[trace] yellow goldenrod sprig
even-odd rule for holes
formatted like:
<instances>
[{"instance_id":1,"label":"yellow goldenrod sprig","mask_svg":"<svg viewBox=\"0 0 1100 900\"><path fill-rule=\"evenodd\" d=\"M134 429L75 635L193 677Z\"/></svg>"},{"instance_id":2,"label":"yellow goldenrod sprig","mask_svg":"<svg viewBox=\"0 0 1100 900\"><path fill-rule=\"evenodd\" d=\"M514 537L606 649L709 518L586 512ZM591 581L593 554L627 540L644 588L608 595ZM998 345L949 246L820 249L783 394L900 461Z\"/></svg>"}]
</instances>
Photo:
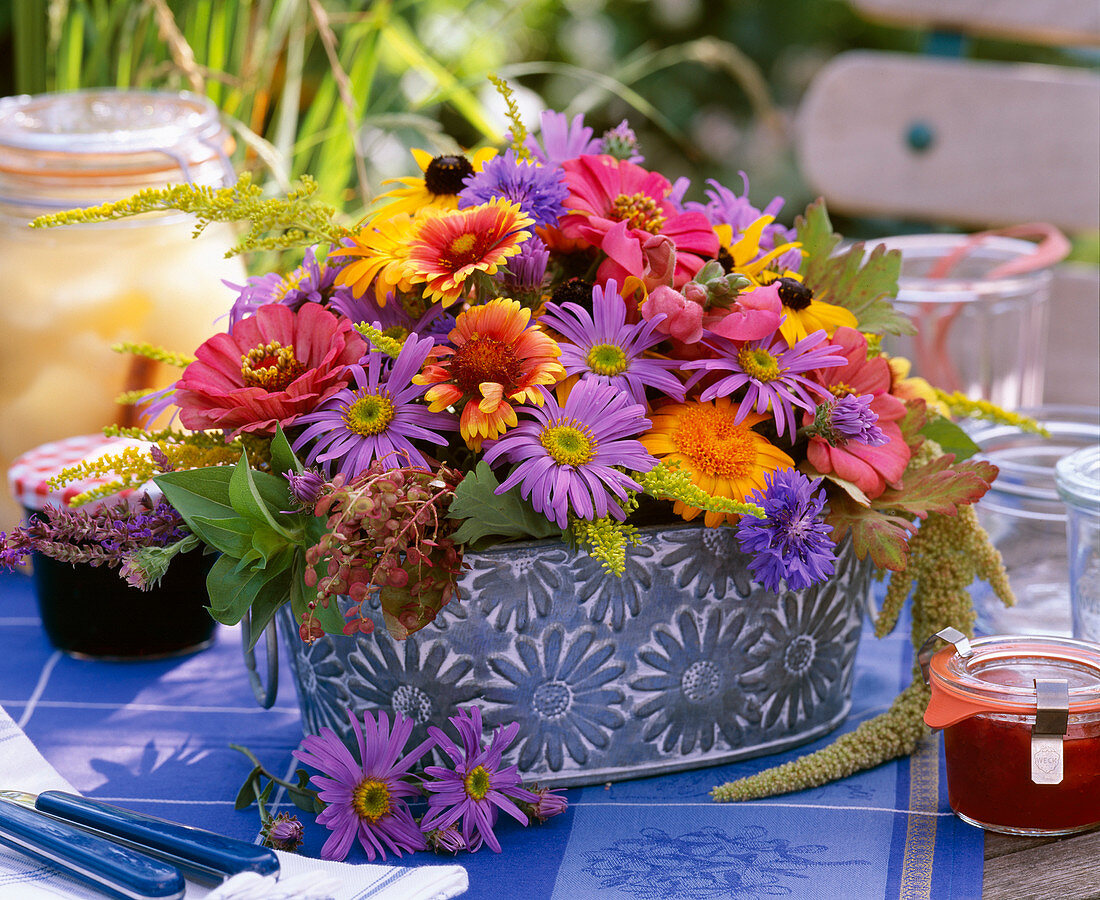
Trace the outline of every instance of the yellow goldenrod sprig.
<instances>
[{"instance_id":1,"label":"yellow goldenrod sprig","mask_svg":"<svg viewBox=\"0 0 1100 900\"><path fill-rule=\"evenodd\" d=\"M507 116L511 124L511 131L512 137L511 146L520 160L531 160L531 154L525 143L528 132L522 121L518 105L512 89L505 80L494 74L489 74L488 78L505 101L507 109Z\"/></svg>"},{"instance_id":2,"label":"yellow goldenrod sprig","mask_svg":"<svg viewBox=\"0 0 1100 900\"><path fill-rule=\"evenodd\" d=\"M668 499L679 500L693 507L708 511L729 514L753 516L759 518L765 518L765 511L758 505L712 495L692 483L690 474L684 470L671 468L662 462L647 473L636 473L635 477L645 492L656 499Z\"/></svg>"},{"instance_id":3,"label":"yellow goldenrod sprig","mask_svg":"<svg viewBox=\"0 0 1100 900\"><path fill-rule=\"evenodd\" d=\"M244 173L233 187L219 188L189 184L171 186L161 189L145 189L128 198L98 206L44 215L32 220L31 227L37 228L115 220L148 213L174 210L192 214L196 217L196 236L212 222L248 222L249 230L241 241L227 252L227 256L254 250L281 250L318 242L335 243L348 234L348 230L334 223L335 209L312 199L319 186L309 175L303 176L285 198L264 198L262 188L252 183L250 174Z\"/></svg>"},{"instance_id":4,"label":"yellow goldenrod sprig","mask_svg":"<svg viewBox=\"0 0 1100 900\"><path fill-rule=\"evenodd\" d=\"M970 398L958 391L950 393L937 388L935 392L938 400L948 407L953 417L971 417L1015 427L1025 432L1039 434L1045 437L1050 437L1050 432L1032 418L1002 408L983 400Z\"/></svg>"},{"instance_id":5,"label":"yellow goldenrod sprig","mask_svg":"<svg viewBox=\"0 0 1100 900\"><path fill-rule=\"evenodd\" d=\"M106 454L97 458L85 460L64 469L46 483L55 490L71 482L94 478L109 479L73 497L69 502L74 506L79 506L96 499L112 495L126 489L139 487L161 472L175 470L234 464L242 453L240 444L227 444L177 443L166 442L154 444L163 456L159 464L153 457L151 450L143 447L127 447L116 453Z\"/></svg>"},{"instance_id":6,"label":"yellow goldenrod sprig","mask_svg":"<svg viewBox=\"0 0 1100 900\"><path fill-rule=\"evenodd\" d=\"M394 358L398 357L403 345L403 341L386 335L379 329L364 322L354 326L355 330L366 339L376 349Z\"/></svg>"},{"instance_id":7,"label":"yellow goldenrod sprig","mask_svg":"<svg viewBox=\"0 0 1100 900\"><path fill-rule=\"evenodd\" d=\"M150 431L137 427L121 426L116 424L103 427L103 433L106 437L119 438L126 438L160 444L168 443L179 444L188 444L199 447L233 447L238 455L242 451L239 439L227 443L222 432L190 432L169 428L156 431Z\"/></svg>"},{"instance_id":8,"label":"yellow goldenrod sprig","mask_svg":"<svg viewBox=\"0 0 1100 900\"><path fill-rule=\"evenodd\" d=\"M624 575L627 547L639 545L640 539L634 526L616 521L608 515L594 520L572 519L570 526L570 535L576 546L585 549L592 558L600 562L607 572L616 576ZM623 505L628 515L637 505L636 499L632 496Z\"/></svg>"},{"instance_id":9,"label":"yellow goldenrod sprig","mask_svg":"<svg viewBox=\"0 0 1100 900\"><path fill-rule=\"evenodd\" d=\"M139 404L153 393L157 393L155 389L139 389L122 392L115 397L115 403L124 406L134 406Z\"/></svg>"},{"instance_id":10,"label":"yellow goldenrod sprig","mask_svg":"<svg viewBox=\"0 0 1100 900\"><path fill-rule=\"evenodd\" d=\"M146 358L178 368L185 368L194 361L194 357L171 351L143 342L120 342L111 345L111 350L117 353L126 353Z\"/></svg>"}]
</instances>

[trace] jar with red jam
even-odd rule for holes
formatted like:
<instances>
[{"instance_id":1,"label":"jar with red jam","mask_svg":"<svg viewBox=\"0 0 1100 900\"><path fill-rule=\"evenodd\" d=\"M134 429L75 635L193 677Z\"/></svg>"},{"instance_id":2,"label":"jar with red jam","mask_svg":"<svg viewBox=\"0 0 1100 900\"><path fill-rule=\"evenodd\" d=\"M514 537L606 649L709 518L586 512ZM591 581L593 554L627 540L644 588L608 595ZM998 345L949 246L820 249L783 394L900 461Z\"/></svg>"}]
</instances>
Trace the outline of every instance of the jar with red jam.
<instances>
[{"instance_id":1,"label":"jar with red jam","mask_svg":"<svg viewBox=\"0 0 1100 900\"><path fill-rule=\"evenodd\" d=\"M933 654L927 672L932 694L924 719L929 726L943 729L949 802L955 813L965 821L991 831L1027 835L1057 835L1078 832L1100 825L1100 644L1046 636L990 636L968 642L963 638Z\"/></svg>"}]
</instances>

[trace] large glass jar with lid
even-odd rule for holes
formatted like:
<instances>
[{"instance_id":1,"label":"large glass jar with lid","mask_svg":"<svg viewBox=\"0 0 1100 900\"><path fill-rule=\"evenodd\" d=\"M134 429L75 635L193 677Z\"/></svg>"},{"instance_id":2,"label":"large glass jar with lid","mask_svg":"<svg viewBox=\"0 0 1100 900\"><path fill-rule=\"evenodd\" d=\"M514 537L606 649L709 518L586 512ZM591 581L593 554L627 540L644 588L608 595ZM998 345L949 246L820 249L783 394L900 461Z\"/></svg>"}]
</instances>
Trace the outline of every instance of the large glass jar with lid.
<instances>
[{"instance_id":1,"label":"large glass jar with lid","mask_svg":"<svg viewBox=\"0 0 1100 900\"><path fill-rule=\"evenodd\" d=\"M167 385L179 375L176 370L110 350L119 341L145 342L187 354L226 323L216 321L227 313L235 294L221 282L244 283L242 262L223 256L234 240L227 226L212 226L193 239L194 221L179 213L155 214L114 222L32 230L27 223L38 215L120 199L146 188L186 182L217 187L233 184L232 141L212 103L196 95L106 89L0 98L0 342L0 471L24 451L48 441L95 431L133 412L114 403L121 391ZM19 519L20 509L3 497L0 529L7 529Z\"/></svg>"}]
</instances>

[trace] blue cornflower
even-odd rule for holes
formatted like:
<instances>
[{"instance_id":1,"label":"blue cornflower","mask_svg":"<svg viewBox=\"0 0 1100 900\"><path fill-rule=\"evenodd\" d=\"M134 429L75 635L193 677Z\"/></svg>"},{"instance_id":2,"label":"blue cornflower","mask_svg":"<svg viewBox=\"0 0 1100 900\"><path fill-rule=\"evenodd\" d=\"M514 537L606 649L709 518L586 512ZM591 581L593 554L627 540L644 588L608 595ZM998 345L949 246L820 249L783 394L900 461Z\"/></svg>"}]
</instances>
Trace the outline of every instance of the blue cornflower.
<instances>
[{"instance_id":1,"label":"blue cornflower","mask_svg":"<svg viewBox=\"0 0 1100 900\"><path fill-rule=\"evenodd\" d=\"M790 590L800 590L831 577L835 567L835 545L829 536L832 528L821 520L826 500L824 489L820 487L821 479L811 482L807 476L792 468L776 470L766 477L765 492L755 491L746 499L761 506L767 515L763 520L745 515L740 521L737 537L741 549L752 555L749 566L755 578L770 591L779 592L782 579Z\"/></svg>"},{"instance_id":2,"label":"blue cornflower","mask_svg":"<svg viewBox=\"0 0 1100 900\"><path fill-rule=\"evenodd\" d=\"M459 208L466 208L486 203L497 197L518 203L523 211L534 219L536 226L553 227L565 213L564 200L569 196L569 189L564 180L564 172L556 166L544 166L532 161L520 159L512 148L505 153L486 162L480 172L473 173L464 180L465 187L459 194Z\"/></svg>"}]
</instances>

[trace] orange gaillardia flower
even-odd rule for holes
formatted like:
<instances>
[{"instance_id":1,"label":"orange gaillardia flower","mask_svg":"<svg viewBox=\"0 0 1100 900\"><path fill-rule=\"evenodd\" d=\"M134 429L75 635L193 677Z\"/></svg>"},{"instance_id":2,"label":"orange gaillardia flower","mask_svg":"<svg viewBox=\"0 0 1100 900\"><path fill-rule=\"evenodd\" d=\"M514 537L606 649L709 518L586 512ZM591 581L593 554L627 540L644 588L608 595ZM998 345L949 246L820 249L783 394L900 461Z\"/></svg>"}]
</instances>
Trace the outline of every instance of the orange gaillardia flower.
<instances>
[{"instance_id":1,"label":"orange gaillardia flower","mask_svg":"<svg viewBox=\"0 0 1100 900\"><path fill-rule=\"evenodd\" d=\"M534 220L522 211L518 203L495 197L488 203L444 214L427 214L418 219L413 229L404 266L404 274L412 284L424 283L426 295L445 304L452 304L465 293L467 280L479 271L492 276L509 257L519 254L521 246L533 233L523 229L532 227Z\"/></svg>"},{"instance_id":2,"label":"orange gaillardia flower","mask_svg":"<svg viewBox=\"0 0 1100 900\"><path fill-rule=\"evenodd\" d=\"M746 502L754 490L766 491L766 475L778 470L793 467L794 460L751 428L768 417L766 413L749 413L740 423L734 422L739 408L728 397L719 397L712 402L690 401L663 406L651 415L653 428L639 439L644 447L654 456L689 473L694 484L712 496ZM716 527L724 522L735 523L738 516L707 511L704 520L706 527ZM678 500L674 505L674 512L690 522L703 511Z\"/></svg>"},{"instance_id":3,"label":"orange gaillardia flower","mask_svg":"<svg viewBox=\"0 0 1100 900\"><path fill-rule=\"evenodd\" d=\"M519 422L512 403L528 402L541 406L544 400L540 385L552 385L565 377L565 370L557 360L560 350L556 342L543 332L538 324L531 322L531 312L517 301L502 298L465 310L457 316L455 328L448 334L453 347L440 346L435 349L436 360L427 365L412 382L431 386L425 394L432 411L440 411L466 400L460 419L460 433L471 447L479 449L483 440L496 437Z\"/></svg>"}]
</instances>

